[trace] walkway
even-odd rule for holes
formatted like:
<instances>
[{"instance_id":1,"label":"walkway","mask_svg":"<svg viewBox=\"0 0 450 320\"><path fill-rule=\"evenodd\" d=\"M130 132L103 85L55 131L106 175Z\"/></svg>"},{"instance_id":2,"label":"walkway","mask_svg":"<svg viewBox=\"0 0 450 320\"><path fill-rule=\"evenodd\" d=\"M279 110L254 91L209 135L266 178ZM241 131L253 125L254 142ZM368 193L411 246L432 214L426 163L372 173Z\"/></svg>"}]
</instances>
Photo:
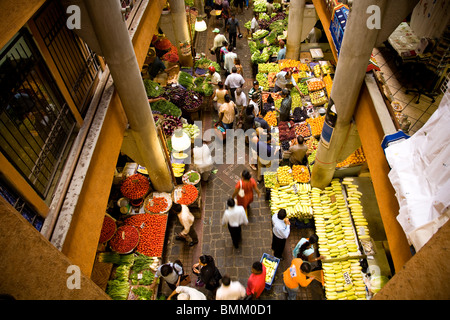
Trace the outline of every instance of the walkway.
<instances>
[{"instance_id":1,"label":"walkway","mask_svg":"<svg viewBox=\"0 0 450 320\"><path fill-rule=\"evenodd\" d=\"M217 265L222 274L228 274L234 280L239 280L245 287L251 272L251 266L255 261L259 261L264 253L273 254L271 249L272 231L271 216L268 202L265 198L265 190L263 182L258 186L262 193L262 197L258 199L256 195L249 212L249 224L243 227L243 240L238 250L233 247L227 227L221 225L221 218L226 206L226 200L232 195L235 185L244 169L250 170L256 178L255 172L247 164L216 165L217 173L212 174L208 182L202 182L203 205L201 211L196 214L202 215L195 223L195 227L199 236L199 243L191 248L183 242L175 240L175 234L183 230L176 216L172 215L169 217L168 234L164 262L180 259L185 266L186 272L191 273L192 285L194 287L196 278L192 276L191 266L198 261L198 257L203 254L208 254L214 257ZM288 268L292 258L292 250L301 237L307 237L313 233L313 229L299 229L292 225L290 237L287 242L283 260L280 264L271 289L263 292L260 299L265 300L285 300L287 296L282 290L283 283L282 272ZM252 17L252 10L244 10L244 14L237 15L244 37L237 41L237 54L243 65L246 83L243 90L247 93L251 87L253 80L251 69L250 53L247 45L246 30L242 25ZM208 48L212 47L213 39L215 34L210 31L217 27L223 27L223 21L217 22L212 17L208 22L208 31L199 34L196 47L198 52L205 52L208 58L215 61L215 57L210 54ZM309 285L311 286L301 290L298 295L298 299L322 299L322 291L320 286ZM203 115L203 130L210 129L218 118L217 113L205 111ZM165 295L170 294L170 290L164 283L161 290ZM242 156L242 151L238 151L235 144L235 154ZM246 164L248 163L248 147L245 151ZM225 80L223 72L221 79ZM203 288L199 290L206 292Z\"/></svg>"}]
</instances>

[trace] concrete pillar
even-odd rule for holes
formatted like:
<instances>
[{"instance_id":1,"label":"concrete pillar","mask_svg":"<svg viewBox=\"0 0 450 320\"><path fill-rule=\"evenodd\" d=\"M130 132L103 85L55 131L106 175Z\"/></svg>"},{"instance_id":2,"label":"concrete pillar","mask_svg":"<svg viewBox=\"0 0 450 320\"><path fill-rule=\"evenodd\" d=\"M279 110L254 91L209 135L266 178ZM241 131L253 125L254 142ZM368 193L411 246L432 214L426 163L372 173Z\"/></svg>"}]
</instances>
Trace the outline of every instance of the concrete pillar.
<instances>
[{"instance_id":1,"label":"concrete pillar","mask_svg":"<svg viewBox=\"0 0 450 320\"><path fill-rule=\"evenodd\" d=\"M159 191L170 192L173 188L172 180L168 165L165 160L164 152L159 139L138 64L130 37L121 13L121 7L119 2L115 0L98 0L94 1L84 1L104 56L114 81L114 85L119 95L135 139L138 150L144 163L140 164L148 169L150 179L155 189Z\"/></svg>"},{"instance_id":2,"label":"concrete pillar","mask_svg":"<svg viewBox=\"0 0 450 320\"><path fill-rule=\"evenodd\" d=\"M375 5L380 8L380 20L383 15L385 0L361 0L354 2L352 10L349 15L337 66L331 94L331 99L326 118L332 120L334 111L335 115L335 123L330 140L324 136L325 128L322 132L321 142L317 151L315 164L312 171L311 185L322 189L329 185L333 177L335 170L338 158L350 134L351 123L356 104L365 75L370 57L378 36L379 29L369 29L367 25L367 21L371 14L367 12L368 6Z\"/></svg>"},{"instance_id":3,"label":"concrete pillar","mask_svg":"<svg viewBox=\"0 0 450 320\"><path fill-rule=\"evenodd\" d=\"M302 38L302 31L304 14L305 6L305 0L291 0L290 3L289 10L288 27L287 32L286 55L286 59L299 60L300 54L300 50Z\"/></svg>"},{"instance_id":4,"label":"concrete pillar","mask_svg":"<svg viewBox=\"0 0 450 320\"><path fill-rule=\"evenodd\" d=\"M186 42L192 45L192 41L189 33L189 29L186 12L186 8L184 0L169 0L170 9L170 13L166 15L161 15L160 26L164 33L172 43L174 45L178 48L178 52L181 65L189 67L193 65L193 58L191 53L183 55L180 49L180 43L184 43ZM195 21L191 22L195 24Z\"/></svg>"}]
</instances>

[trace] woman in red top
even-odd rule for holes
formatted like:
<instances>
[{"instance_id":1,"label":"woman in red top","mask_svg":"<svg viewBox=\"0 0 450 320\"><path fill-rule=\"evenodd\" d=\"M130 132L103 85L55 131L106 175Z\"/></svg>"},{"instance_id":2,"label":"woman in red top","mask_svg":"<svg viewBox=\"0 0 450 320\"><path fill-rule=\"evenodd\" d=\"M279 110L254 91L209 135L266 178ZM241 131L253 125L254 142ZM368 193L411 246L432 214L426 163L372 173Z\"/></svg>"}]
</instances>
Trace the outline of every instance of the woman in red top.
<instances>
[{"instance_id":1,"label":"woman in red top","mask_svg":"<svg viewBox=\"0 0 450 320\"><path fill-rule=\"evenodd\" d=\"M248 170L244 170L242 173L242 179L237 182L234 193L233 193L232 197L237 199L237 204L244 207L246 214L249 204L253 203L253 191L255 191L260 198L261 193L257 187L255 179L253 178ZM239 194L239 190L242 188L245 194L242 198Z\"/></svg>"},{"instance_id":2,"label":"woman in red top","mask_svg":"<svg viewBox=\"0 0 450 320\"><path fill-rule=\"evenodd\" d=\"M247 295L246 300L259 298L265 287L265 283L266 269L262 263L258 261L253 263L252 268L252 273L249 278L247 284L246 293Z\"/></svg>"}]
</instances>

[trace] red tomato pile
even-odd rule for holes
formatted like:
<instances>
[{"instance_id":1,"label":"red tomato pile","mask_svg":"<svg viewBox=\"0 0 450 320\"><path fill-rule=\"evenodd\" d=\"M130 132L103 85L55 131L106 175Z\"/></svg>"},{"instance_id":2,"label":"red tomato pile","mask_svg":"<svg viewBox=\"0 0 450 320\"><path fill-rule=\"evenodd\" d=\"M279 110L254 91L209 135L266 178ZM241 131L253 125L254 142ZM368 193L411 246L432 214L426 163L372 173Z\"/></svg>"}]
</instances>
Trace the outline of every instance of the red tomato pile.
<instances>
[{"instance_id":1,"label":"red tomato pile","mask_svg":"<svg viewBox=\"0 0 450 320\"><path fill-rule=\"evenodd\" d=\"M105 215L102 228L101 231L99 242L102 243L109 241L113 236L115 233L117 229L116 223L115 223L114 219L106 215Z\"/></svg>"},{"instance_id":2,"label":"red tomato pile","mask_svg":"<svg viewBox=\"0 0 450 320\"><path fill-rule=\"evenodd\" d=\"M119 227L113 237L109 242L111 249L119 253L128 253L132 251L138 245L139 241L139 231L135 227L128 225L124 225Z\"/></svg>"},{"instance_id":3,"label":"red tomato pile","mask_svg":"<svg viewBox=\"0 0 450 320\"><path fill-rule=\"evenodd\" d=\"M136 251L142 254L152 257L161 257L163 249L166 227L167 215L153 214L137 214L125 220L125 225L133 226L139 229L140 236L140 240L138 245Z\"/></svg>"},{"instance_id":4,"label":"red tomato pile","mask_svg":"<svg viewBox=\"0 0 450 320\"><path fill-rule=\"evenodd\" d=\"M124 196L130 199L139 199L145 196L149 189L149 181L146 177L141 174L137 173L128 177L121 185L121 191Z\"/></svg>"},{"instance_id":5,"label":"red tomato pile","mask_svg":"<svg viewBox=\"0 0 450 320\"><path fill-rule=\"evenodd\" d=\"M166 211L167 210L168 204L167 199L163 197L154 197L146 204L146 207L144 208L153 213L161 213Z\"/></svg>"},{"instance_id":6,"label":"red tomato pile","mask_svg":"<svg viewBox=\"0 0 450 320\"><path fill-rule=\"evenodd\" d=\"M184 184L182 188L182 193L181 191L182 196L178 199L177 203L181 204L188 205L192 204L197 198L198 194L198 192L197 188L193 185Z\"/></svg>"}]
</instances>

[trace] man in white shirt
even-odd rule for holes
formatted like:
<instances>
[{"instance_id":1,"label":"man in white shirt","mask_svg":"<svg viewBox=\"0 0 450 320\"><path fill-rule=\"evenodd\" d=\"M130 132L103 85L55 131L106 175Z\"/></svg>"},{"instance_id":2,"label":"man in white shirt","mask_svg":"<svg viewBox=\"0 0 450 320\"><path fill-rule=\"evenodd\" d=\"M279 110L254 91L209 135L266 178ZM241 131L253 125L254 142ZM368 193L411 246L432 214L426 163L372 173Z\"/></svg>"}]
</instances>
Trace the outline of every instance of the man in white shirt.
<instances>
[{"instance_id":1,"label":"man in white shirt","mask_svg":"<svg viewBox=\"0 0 450 320\"><path fill-rule=\"evenodd\" d=\"M274 250L274 256L283 260L282 256L286 242L286 240L289 236L290 232L290 222L286 215L286 209L280 209L278 213L272 216L273 231L272 246L272 250Z\"/></svg>"},{"instance_id":2,"label":"man in white shirt","mask_svg":"<svg viewBox=\"0 0 450 320\"><path fill-rule=\"evenodd\" d=\"M206 296L201 292L197 289L186 286L178 286L169 296L166 300L171 300L172 297L176 294L178 294L177 299L178 300L207 300Z\"/></svg>"},{"instance_id":3,"label":"man in white shirt","mask_svg":"<svg viewBox=\"0 0 450 320\"><path fill-rule=\"evenodd\" d=\"M216 62L220 64L220 49L223 45L223 43L224 41L228 43L228 41L225 36L226 35L221 34L219 29L217 28L216 27L213 31L213 33L216 33L213 44L213 47L210 49L211 53L216 55Z\"/></svg>"},{"instance_id":4,"label":"man in white shirt","mask_svg":"<svg viewBox=\"0 0 450 320\"><path fill-rule=\"evenodd\" d=\"M237 57L237 55L234 51L233 53L233 48L230 44L228 47L228 53L225 54L224 61L224 67L226 70L226 76L227 76L232 73L232 69L235 65L235 60Z\"/></svg>"},{"instance_id":5,"label":"man in white shirt","mask_svg":"<svg viewBox=\"0 0 450 320\"><path fill-rule=\"evenodd\" d=\"M232 198L227 199L227 207L222 218L222 225L227 224L232 240L233 244L236 249L239 247L239 243L241 239L241 225L245 224L246 225L248 224L248 220L247 216L243 207L235 204L235 200Z\"/></svg>"},{"instance_id":6,"label":"man in white shirt","mask_svg":"<svg viewBox=\"0 0 450 320\"><path fill-rule=\"evenodd\" d=\"M229 90L231 99L235 102L235 92L238 87L242 88L245 82L244 78L239 74L237 73L237 69L238 68L234 67L232 69L232 73L229 75L227 77L224 84L225 84L226 89Z\"/></svg>"},{"instance_id":7,"label":"man in white shirt","mask_svg":"<svg viewBox=\"0 0 450 320\"><path fill-rule=\"evenodd\" d=\"M216 294L216 300L239 300L246 296L246 289L240 282L236 281L231 281L230 277L228 275L224 275L221 279L222 283L221 287L217 289Z\"/></svg>"},{"instance_id":8,"label":"man in white shirt","mask_svg":"<svg viewBox=\"0 0 450 320\"><path fill-rule=\"evenodd\" d=\"M171 209L176 213L181 224L184 228L176 237L177 240L184 240L191 246L192 246L198 243L198 237L193 225L195 218L186 205L182 205L174 203Z\"/></svg>"},{"instance_id":9,"label":"man in white shirt","mask_svg":"<svg viewBox=\"0 0 450 320\"><path fill-rule=\"evenodd\" d=\"M288 83L289 84L296 88L302 97L303 95L298 86L295 80L292 75L292 71L281 71L276 75L276 79L274 87L274 92L278 92L285 88L290 90L290 88L287 88Z\"/></svg>"}]
</instances>

